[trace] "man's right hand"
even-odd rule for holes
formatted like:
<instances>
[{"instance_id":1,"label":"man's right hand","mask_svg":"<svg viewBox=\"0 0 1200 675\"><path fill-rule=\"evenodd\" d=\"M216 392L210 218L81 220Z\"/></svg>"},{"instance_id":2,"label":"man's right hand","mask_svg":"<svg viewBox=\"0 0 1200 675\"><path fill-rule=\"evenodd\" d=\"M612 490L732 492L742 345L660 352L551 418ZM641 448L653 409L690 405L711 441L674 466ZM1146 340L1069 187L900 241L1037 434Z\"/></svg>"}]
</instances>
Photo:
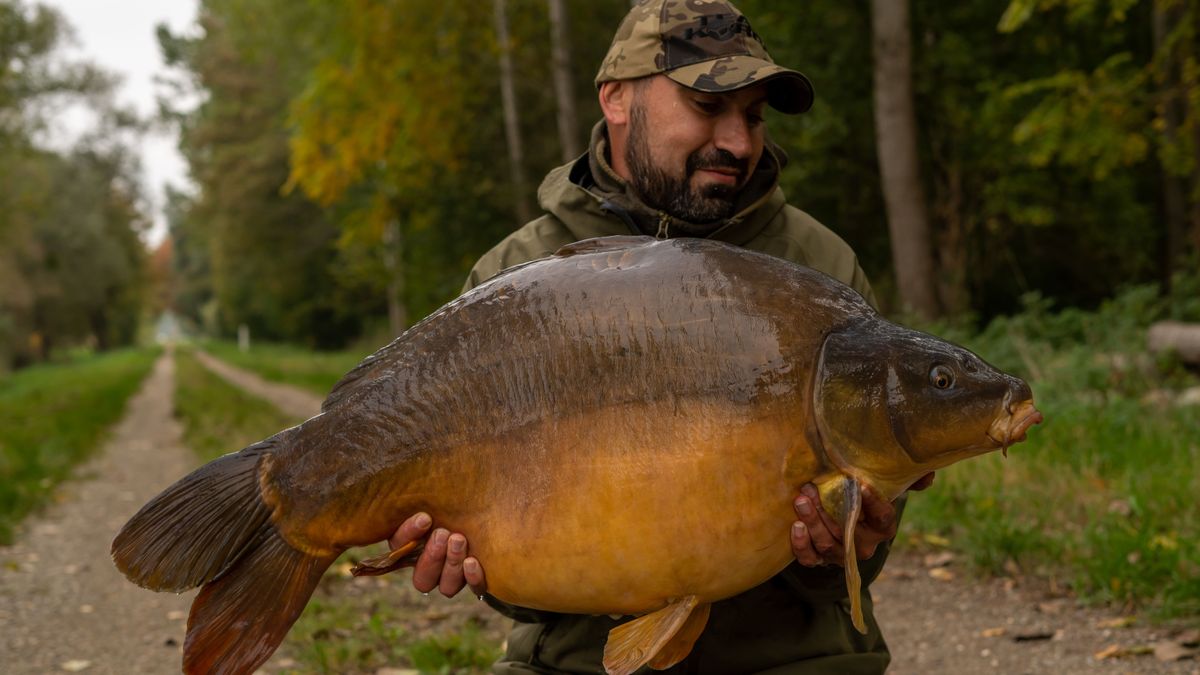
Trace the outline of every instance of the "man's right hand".
<instances>
[{"instance_id":1,"label":"man's right hand","mask_svg":"<svg viewBox=\"0 0 1200 675\"><path fill-rule=\"evenodd\" d=\"M436 588L446 597L452 597L468 585L476 596L482 596L486 591L486 580L481 566L476 558L468 556L468 544L464 535L437 528L430 535L429 530L432 525L432 519L427 513L419 512L406 520L388 541L390 548L395 550L411 542L428 537L414 569L412 580L413 586L424 594Z\"/></svg>"}]
</instances>

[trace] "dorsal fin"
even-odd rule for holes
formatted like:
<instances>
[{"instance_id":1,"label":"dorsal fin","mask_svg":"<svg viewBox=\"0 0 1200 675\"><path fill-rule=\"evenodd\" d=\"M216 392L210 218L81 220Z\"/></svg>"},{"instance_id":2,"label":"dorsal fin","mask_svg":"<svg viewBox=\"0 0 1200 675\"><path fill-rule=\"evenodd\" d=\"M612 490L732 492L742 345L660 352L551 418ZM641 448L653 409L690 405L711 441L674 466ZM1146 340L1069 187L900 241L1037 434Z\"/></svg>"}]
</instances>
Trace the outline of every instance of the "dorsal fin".
<instances>
[{"instance_id":1,"label":"dorsal fin","mask_svg":"<svg viewBox=\"0 0 1200 675\"><path fill-rule=\"evenodd\" d=\"M571 243L563 246L553 254L557 257L567 257L582 254L609 251L623 250L643 246L657 241L652 236L616 235L614 236L598 237Z\"/></svg>"}]
</instances>

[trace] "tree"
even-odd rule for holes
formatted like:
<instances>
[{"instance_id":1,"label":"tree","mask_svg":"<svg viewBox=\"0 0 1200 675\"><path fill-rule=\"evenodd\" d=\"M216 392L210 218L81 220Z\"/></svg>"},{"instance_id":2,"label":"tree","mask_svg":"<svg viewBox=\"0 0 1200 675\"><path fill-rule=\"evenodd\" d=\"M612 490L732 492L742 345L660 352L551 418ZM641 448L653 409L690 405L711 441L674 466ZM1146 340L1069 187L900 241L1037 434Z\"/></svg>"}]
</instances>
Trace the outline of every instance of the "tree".
<instances>
[{"instance_id":1,"label":"tree","mask_svg":"<svg viewBox=\"0 0 1200 675\"><path fill-rule=\"evenodd\" d=\"M532 219L532 213L526 196L527 182L525 175L524 147L520 130L520 122L514 88L514 75L511 52L512 48L509 33L506 0L494 0L494 21L499 53L501 98L503 107L510 173L512 183L515 211L518 223L525 223Z\"/></svg>"},{"instance_id":2,"label":"tree","mask_svg":"<svg viewBox=\"0 0 1200 675\"><path fill-rule=\"evenodd\" d=\"M581 153L582 149L578 135L578 123L573 91L569 30L566 6L564 0L548 0L551 31L551 49L553 56L554 85L558 111L557 122L563 162L569 162Z\"/></svg>"},{"instance_id":3,"label":"tree","mask_svg":"<svg viewBox=\"0 0 1200 675\"><path fill-rule=\"evenodd\" d=\"M907 0L872 0L875 98L874 103L879 165L887 208L889 229L900 298L904 307L926 318L938 317L940 310L935 288L935 270L931 247L930 231L917 147L917 129L912 89L910 32Z\"/></svg>"}]
</instances>

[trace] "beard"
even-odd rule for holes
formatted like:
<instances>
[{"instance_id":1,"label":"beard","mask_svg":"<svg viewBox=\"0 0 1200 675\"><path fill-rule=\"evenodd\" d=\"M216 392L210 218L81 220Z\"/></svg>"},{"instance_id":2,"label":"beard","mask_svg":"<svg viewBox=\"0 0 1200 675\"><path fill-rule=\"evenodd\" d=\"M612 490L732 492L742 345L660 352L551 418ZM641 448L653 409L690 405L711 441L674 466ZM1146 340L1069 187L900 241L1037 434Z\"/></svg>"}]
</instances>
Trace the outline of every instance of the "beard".
<instances>
[{"instance_id":1,"label":"beard","mask_svg":"<svg viewBox=\"0 0 1200 675\"><path fill-rule=\"evenodd\" d=\"M647 136L646 114L642 105L636 102L630 110L630 127L626 155L626 162L632 176L631 186L645 204L684 222L678 228L692 235L712 228L688 228L688 224L711 224L728 219L734 214L735 200L748 173L748 161L737 157L727 150L716 149L706 152L697 151L688 156L683 176L675 176L653 163ZM740 174L736 185L710 184L697 189L692 187L691 180L696 171L702 169L719 169L736 170ZM692 229L699 232L687 232Z\"/></svg>"}]
</instances>

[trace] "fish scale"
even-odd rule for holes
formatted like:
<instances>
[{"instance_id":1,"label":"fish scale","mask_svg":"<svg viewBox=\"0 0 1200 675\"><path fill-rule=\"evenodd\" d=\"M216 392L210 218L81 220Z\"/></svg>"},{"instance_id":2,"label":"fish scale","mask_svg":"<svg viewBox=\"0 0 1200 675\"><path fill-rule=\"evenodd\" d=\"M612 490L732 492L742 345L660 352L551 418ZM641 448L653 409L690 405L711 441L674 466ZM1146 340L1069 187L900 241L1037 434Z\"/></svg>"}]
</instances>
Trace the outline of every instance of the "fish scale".
<instances>
[{"instance_id":1,"label":"fish scale","mask_svg":"<svg viewBox=\"0 0 1200 675\"><path fill-rule=\"evenodd\" d=\"M845 527L847 581L856 626L862 622L853 536L864 486L891 500L928 471L1020 441L1026 428L1039 420L1028 386L954 345L885 321L854 291L822 273L775 258L709 240L614 237L571 244L548 258L512 268L442 308L362 363L336 386L318 416L188 475L142 508L113 542L114 561L131 580L153 589L203 584L191 613L183 668L187 672L248 673L269 656L304 606L323 570L345 549L385 540L411 514L426 510L441 527L464 534L487 575L489 593L509 604L556 612L637 616L613 629L604 656L608 672L624 675L645 664L664 669L684 658L704 628L711 603L755 587L789 565L792 501L806 482L816 482L829 515ZM360 564L359 573L381 573L412 564L418 544Z\"/></svg>"}]
</instances>

